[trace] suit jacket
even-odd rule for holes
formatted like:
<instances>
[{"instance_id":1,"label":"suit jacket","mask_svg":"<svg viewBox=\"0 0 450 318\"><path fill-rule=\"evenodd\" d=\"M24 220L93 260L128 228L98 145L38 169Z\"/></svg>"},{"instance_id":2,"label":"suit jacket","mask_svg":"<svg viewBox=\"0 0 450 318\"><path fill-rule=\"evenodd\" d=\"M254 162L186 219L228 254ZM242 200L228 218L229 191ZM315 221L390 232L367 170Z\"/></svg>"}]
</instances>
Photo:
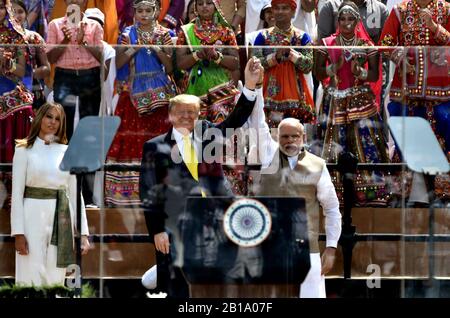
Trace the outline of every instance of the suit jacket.
<instances>
[{"instance_id":1,"label":"suit jacket","mask_svg":"<svg viewBox=\"0 0 450 318\"><path fill-rule=\"evenodd\" d=\"M194 130L194 142L198 143L197 149L204 153L211 154L214 160L200 157L198 168L199 182L194 180L181 157L175 140L172 135L173 127L167 133L154 138L144 144L139 186L140 195L151 240L155 234L168 230L175 234L180 221L179 217L184 211L187 196L201 196L201 189L209 196L229 196L233 194L224 176L221 162L223 157L221 138L225 136L227 128L239 128L245 123L252 112L255 102L250 101L242 94L234 109L224 121L217 125L205 120L198 121Z\"/></svg>"}]
</instances>

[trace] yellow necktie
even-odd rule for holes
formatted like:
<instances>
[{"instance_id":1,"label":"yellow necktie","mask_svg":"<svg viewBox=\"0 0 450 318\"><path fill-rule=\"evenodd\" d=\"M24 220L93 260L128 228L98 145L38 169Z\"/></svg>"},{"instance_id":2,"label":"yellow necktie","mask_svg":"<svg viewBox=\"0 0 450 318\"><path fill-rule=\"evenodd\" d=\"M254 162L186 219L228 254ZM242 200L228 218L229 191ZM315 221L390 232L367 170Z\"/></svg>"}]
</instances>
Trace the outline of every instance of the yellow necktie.
<instances>
[{"instance_id":1,"label":"yellow necktie","mask_svg":"<svg viewBox=\"0 0 450 318\"><path fill-rule=\"evenodd\" d=\"M193 178L197 181L198 181L198 161L195 152L195 150L192 143L189 135L185 136L183 136L183 145L184 159L185 163Z\"/></svg>"},{"instance_id":2,"label":"yellow necktie","mask_svg":"<svg viewBox=\"0 0 450 318\"><path fill-rule=\"evenodd\" d=\"M192 145L190 137L188 134L187 136L183 136L183 144L184 160L187 167L193 178L198 182L199 178L198 177L198 161L193 144ZM206 193L205 193L202 188L201 191L202 197L206 197Z\"/></svg>"}]
</instances>

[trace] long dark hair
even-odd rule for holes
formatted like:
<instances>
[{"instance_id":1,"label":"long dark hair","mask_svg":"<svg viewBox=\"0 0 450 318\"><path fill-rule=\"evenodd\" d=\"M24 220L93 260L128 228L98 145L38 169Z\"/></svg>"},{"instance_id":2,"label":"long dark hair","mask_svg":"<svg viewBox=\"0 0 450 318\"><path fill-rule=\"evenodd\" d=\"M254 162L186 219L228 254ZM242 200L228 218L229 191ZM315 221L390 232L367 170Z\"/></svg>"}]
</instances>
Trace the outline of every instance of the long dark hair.
<instances>
[{"instance_id":1,"label":"long dark hair","mask_svg":"<svg viewBox=\"0 0 450 318\"><path fill-rule=\"evenodd\" d=\"M16 147L22 147L31 148L33 145L40 132L42 120L50 109L55 109L59 112L60 118L60 125L58 130L56 134L56 138L55 142L62 144L67 144L68 142L66 134L66 118L65 114L64 109L61 104L55 103L46 103L40 107L37 112L34 119L33 119L30 131L27 137L23 139L16 140Z\"/></svg>"},{"instance_id":2,"label":"long dark hair","mask_svg":"<svg viewBox=\"0 0 450 318\"><path fill-rule=\"evenodd\" d=\"M26 6L24 2L25 1L19 0L12 0L11 2L12 4L16 4L20 6L25 12L28 17L28 11Z\"/></svg>"},{"instance_id":3,"label":"long dark hair","mask_svg":"<svg viewBox=\"0 0 450 318\"><path fill-rule=\"evenodd\" d=\"M189 12L190 6L191 8L194 4L195 6L195 0L190 0L186 8L186 11L185 24L187 24L191 22L189 19ZM195 7L194 6L194 11L196 11Z\"/></svg>"}]
</instances>

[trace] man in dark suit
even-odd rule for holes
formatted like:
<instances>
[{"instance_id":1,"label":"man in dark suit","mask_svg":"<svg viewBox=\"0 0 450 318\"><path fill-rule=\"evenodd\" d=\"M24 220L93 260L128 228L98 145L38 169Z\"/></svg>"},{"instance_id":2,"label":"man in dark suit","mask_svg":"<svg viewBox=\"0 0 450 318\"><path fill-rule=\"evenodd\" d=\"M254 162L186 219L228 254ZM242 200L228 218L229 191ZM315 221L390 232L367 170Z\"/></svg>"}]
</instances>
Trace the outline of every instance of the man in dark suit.
<instances>
[{"instance_id":1,"label":"man in dark suit","mask_svg":"<svg viewBox=\"0 0 450 318\"><path fill-rule=\"evenodd\" d=\"M200 109L200 99L192 95L179 95L170 100L169 111L169 119L173 126L167 133L152 139L144 144L140 178L140 195L144 210L149 234L155 244L157 268L157 290L168 293L169 297L189 297L188 287L181 272L183 248L180 239L179 229L180 217L184 211L187 196L232 196L232 191L224 176L221 162L223 157L221 139L226 136L226 129L237 129L245 123L252 112L256 97L255 87L262 82L263 69L258 59L252 57L246 65L244 90L234 109L224 121L217 125L205 120L198 120Z\"/></svg>"}]
</instances>

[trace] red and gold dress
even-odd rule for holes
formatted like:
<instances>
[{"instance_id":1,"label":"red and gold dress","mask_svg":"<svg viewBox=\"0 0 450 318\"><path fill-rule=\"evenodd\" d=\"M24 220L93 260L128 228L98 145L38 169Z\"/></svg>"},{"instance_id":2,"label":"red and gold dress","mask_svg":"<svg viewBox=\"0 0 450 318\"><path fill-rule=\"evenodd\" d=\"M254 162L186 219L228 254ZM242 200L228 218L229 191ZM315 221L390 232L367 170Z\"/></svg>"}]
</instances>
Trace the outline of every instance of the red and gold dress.
<instances>
[{"instance_id":1,"label":"red and gold dress","mask_svg":"<svg viewBox=\"0 0 450 318\"><path fill-rule=\"evenodd\" d=\"M339 49L334 47L346 46L339 32L322 40L324 48L318 49L318 53L322 55L330 63L336 64L343 55L344 57L343 64L334 77L328 84L324 82L324 98L319 110L320 126L324 132L323 149L319 155L328 162L338 163L339 155L343 152L350 152L355 155L359 163L385 163L389 161L381 117L377 110L376 96L369 82L358 78L351 72L351 60L344 56L355 55L365 69L369 68L367 61L377 55L377 50L372 48L373 44L368 36L362 37L357 33L353 45L358 48ZM355 177L356 205L384 206L389 199L388 191L385 186L385 178L384 173L359 170ZM341 175L338 171L332 171L331 174L340 203L343 204L343 187Z\"/></svg>"},{"instance_id":2,"label":"red and gold dress","mask_svg":"<svg viewBox=\"0 0 450 318\"><path fill-rule=\"evenodd\" d=\"M390 116L419 116L428 120L448 158L450 158L450 25L450 4L443 0L433 0L429 2L426 8L431 12L432 18L437 25L437 29L435 33L426 26L424 21L420 18L420 12L423 10L415 0L407 0L395 6L384 26L380 40L380 45L397 47L395 49L386 51L397 66L390 92L390 101L388 108ZM450 189L448 176L438 177L436 182L437 194L444 198L448 199L450 195ZM411 65L414 71L409 73L405 69L406 77L404 84L402 79L403 67L405 60Z\"/></svg>"}]
</instances>

